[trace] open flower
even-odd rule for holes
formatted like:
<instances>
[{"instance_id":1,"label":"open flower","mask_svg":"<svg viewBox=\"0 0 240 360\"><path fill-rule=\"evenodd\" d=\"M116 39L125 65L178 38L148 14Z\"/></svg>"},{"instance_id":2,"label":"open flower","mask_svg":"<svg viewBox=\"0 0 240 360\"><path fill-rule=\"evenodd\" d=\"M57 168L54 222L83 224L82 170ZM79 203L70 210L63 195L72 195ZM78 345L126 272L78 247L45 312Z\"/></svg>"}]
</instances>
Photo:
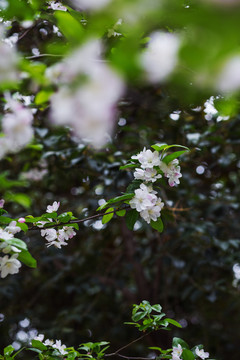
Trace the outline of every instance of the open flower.
<instances>
[{"instance_id":1,"label":"open flower","mask_svg":"<svg viewBox=\"0 0 240 360\"><path fill-rule=\"evenodd\" d=\"M195 351L196 355L202 359L205 359L209 357L209 353L208 352L204 352L204 349L199 349L199 347L196 347Z\"/></svg>"},{"instance_id":2,"label":"open flower","mask_svg":"<svg viewBox=\"0 0 240 360\"><path fill-rule=\"evenodd\" d=\"M15 254L10 257L7 255L6 255L2 258L0 258L0 264L1 278L5 278L8 274L15 274L19 272L19 268L21 267L21 263L18 259L17 261L18 254Z\"/></svg>"},{"instance_id":3,"label":"open flower","mask_svg":"<svg viewBox=\"0 0 240 360\"><path fill-rule=\"evenodd\" d=\"M60 205L60 202L54 201L55 202L51 205L48 205L47 208L46 212L49 213L56 212L58 209Z\"/></svg>"},{"instance_id":4,"label":"open flower","mask_svg":"<svg viewBox=\"0 0 240 360\"><path fill-rule=\"evenodd\" d=\"M138 155L131 156L133 157L130 158L138 160L141 164L141 168L145 169L148 168L153 168L154 166L158 166L160 165L160 161L159 152L157 151L152 152L150 149L147 149L147 151L145 147L144 148Z\"/></svg>"}]
</instances>

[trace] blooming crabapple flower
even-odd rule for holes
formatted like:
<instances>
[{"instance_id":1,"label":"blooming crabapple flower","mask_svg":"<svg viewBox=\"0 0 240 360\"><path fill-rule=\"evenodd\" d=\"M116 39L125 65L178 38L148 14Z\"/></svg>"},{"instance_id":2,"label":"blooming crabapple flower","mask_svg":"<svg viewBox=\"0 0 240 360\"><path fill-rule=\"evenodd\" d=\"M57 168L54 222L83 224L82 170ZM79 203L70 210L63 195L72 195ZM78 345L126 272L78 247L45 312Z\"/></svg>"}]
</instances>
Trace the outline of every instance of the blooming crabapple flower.
<instances>
[{"instance_id":1,"label":"blooming crabapple flower","mask_svg":"<svg viewBox=\"0 0 240 360\"><path fill-rule=\"evenodd\" d=\"M204 349L202 349L200 350L197 346L195 350L196 355L202 359L205 359L209 357L209 353L208 352L204 352Z\"/></svg>"},{"instance_id":2,"label":"blooming crabapple flower","mask_svg":"<svg viewBox=\"0 0 240 360\"><path fill-rule=\"evenodd\" d=\"M172 187L179 184L180 183L179 178L182 177L181 170L180 166L178 166L179 162L177 159L172 160L169 164L164 164L166 163L162 162L161 161L160 168L164 173L165 176L169 179L168 182L171 187Z\"/></svg>"},{"instance_id":3,"label":"blooming crabapple flower","mask_svg":"<svg viewBox=\"0 0 240 360\"><path fill-rule=\"evenodd\" d=\"M172 360L181 360L180 356L181 356L183 350L180 344L179 343L177 347L173 347L173 351L171 355L172 355Z\"/></svg>"},{"instance_id":4,"label":"blooming crabapple flower","mask_svg":"<svg viewBox=\"0 0 240 360\"><path fill-rule=\"evenodd\" d=\"M143 170L144 169L136 168L134 174L135 179L143 180L144 181L149 182L153 182L158 181L156 180L162 177L162 175L161 174L157 174L157 173L156 169L151 168L147 168Z\"/></svg>"},{"instance_id":5,"label":"blooming crabapple flower","mask_svg":"<svg viewBox=\"0 0 240 360\"><path fill-rule=\"evenodd\" d=\"M58 239L64 240L68 240L72 238L76 235L76 233L73 228L74 227L68 226L64 226L63 228L58 231Z\"/></svg>"},{"instance_id":6,"label":"blooming crabapple flower","mask_svg":"<svg viewBox=\"0 0 240 360\"><path fill-rule=\"evenodd\" d=\"M99 10L107 5L111 0L71 0L72 4L76 6L78 9L83 10Z\"/></svg>"},{"instance_id":7,"label":"blooming crabapple flower","mask_svg":"<svg viewBox=\"0 0 240 360\"><path fill-rule=\"evenodd\" d=\"M155 83L160 81L164 81L171 73L174 69L177 63L177 54L179 49L180 43L179 38L174 34L157 31L150 35L150 40L146 49L140 58L140 63L145 71L149 81Z\"/></svg>"},{"instance_id":8,"label":"blooming crabapple flower","mask_svg":"<svg viewBox=\"0 0 240 360\"><path fill-rule=\"evenodd\" d=\"M26 222L25 218L22 217L18 219L18 222L21 223L25 223Z\"/></svg>"},{"instance_id":9,"label":"blooming crabapple flower","mask_svg":"<svg viewBox=\"0 0 240 360\"><path fill-rule=\"evenodd\" d=\"M149 193L149 189L146 185L142 184L141 184L139 189L135 190L135 196L131 199L129 203L131 207L132 208L136 209L139 213L140 212L147 209L148 208L150 208L156 204L157 198L155 194L150 192Z\"/></svg>"},{"instance_id":10,"label":"blooming crabapple flower","mask_svg":"<svg viewBox=\"0 0 240 360\"><path fill-rule=\"evenodd\" d=\"M65 352L66 346L67 345L61 344L61 340L56 340L56 343L53 345L51 346L56 349L63 355L69 354L68 353L66 350Z\"/></svg>"},{"instance_id":11,"label":"blooming crabapple flower","mask_svg":"<svg viewBox=\"0 0 240 360\"><path fill-rule=\"evenodd\" d=\"M18 225L17 227L16 224L18 222L14 221L11 221L7 227L6 226L5 231L7 231L11 234L15 235L17 233L21 231L21 229Z\"/></svg>"},{"instance_id":12,"label":"blooming crabapple flower","mask_svg":"<svg viewBox=\"0 0 240 360\"><path fill-rule=\"evenodd\" d=\"M8 255L6 255L2 258L0 258L0 264L1 278L5 278L8 274L15 274L19 272L19 268L21 267L21 264L19 260L17 260L18 254L14 254L10 257L10 259Z\"/></svg>"},{"instance_id":13,"label":"blooming crabapple flower","mask_svg":"<svg viewBox=\"0 0 240 360\"><path fill-rule=\"evenodd\" d=\"M141 164L141 166L143 169L150 168L148 169L155 167L153 166L158 166L160 165L160 161L159 152L157 151L152 152L150 149L146 150L145 146L143 150L137 155L132 156L131 158L134 159L138 160Z\"/></svg>"},{"instance_id":14,"label":"blooming crabapple flower","mask_svg":"<svg viewBox=\"0 0 240 360\"><path fill-rule=\"evenodd\" d=\"M44 335L43 334L39 334L33 338L35 339L33 340L36 340L42 342L44 338Z\"/></svg>"},{"instance_id":15,"label":"blooming crabapple flower","mask_svg":"<svg viewBox=\"0 0 240 360\"><path fill-rule=\"evenodd\" d=\"M7 254L11 252L13 252L18 253L22 251L16 247L11 245L6 242L2 242L1 244L0 242L0 247L1 251L5 254Z\"/></svg>"},{"instance_id":16,"label":"blooming crabapple flower","mask_svg":"<svg viewBox=\"0 0 240 360\"><path fill-rule=\"evenodd\" d=\"M158 205L152 206L151 208L144 210L140 212L140 216L149 224L151 220L156 221L160 217L162 206L163 208L164 204L161 200L159 197L158 201Z\"/></svg>"},{"instance_id":17,"label":"blooming crabapple flower","mask_svg":"<svg viewBox=\"0 0 240 360\"><path fill-rule=\"evenodd\" d=\"M56 230L51 228L52 229L42 229L41 232L41 236L46 238L47 241L51 242L57 239L57 232Z\"/></svg>"},{"instance_id":18,"label":"blooming crabapple flower","mask_svg":"<svg viewBox=\"0 0 240 360\"><path fill-rule=\"evenodd\" d=\"M46 339L44 343L42 343L46 346L53 346L54 342L53 340Z\"/></svg>"},{"instance_id":19,"label":"blooming crabapple flower","mask_svg":"<svg viewBox=\"0 0 240 360\"><path fill-rule=\"evenodd\" d=\"M68 9L59 2L52 2L52 0L49 4L50 8L54 10L64 11L68 11L66 10Z\"/></svg>"},{"instance_id":20,"label":"blooming crabapple flower","mask_svg":"<svg viewBox=\"0 0 240 360\"><path fill-rule=\"evenodd\" d=\"M37 170L39 169L35 168L28 171L29 172L24 172L21 174L21 178L23 179L35 181L39 181L42 180L44 176L48 173L47 169Z\"/></svg>"},{"instance_id":21,"label":"blooming crabapple flower","mask_svg":"<svg viewBox=\"0 0 240 360\"><path fill-rule=\"evenodd\" d=\"M5 201L6 200L2 199L0 201L0 208L3 208L4 206Z\"/></svg>"},{"instance_id":22,"label":"blooming crabapple flower","mask_svg":"<svg viewBox=\"0 0 240 360\"><path fill-rule=\"evenodd\" d=\"M10 232L3 230L1 227L0 230L0 239L8 241L6 240L8 240L13 238L13 234L9 233Z\"/></svg>"},{"instance_id":23,"label":"blooming crabapple flower","mask_svg":"<svg viewBox=\"0 0 240 360\"><path fill-rule=\"evenodd\" d=\"M60 202L54 201L55 202L51 205L48 205L47 208L46 212L49 213L56 212L58 209L60 205Z\"/></svg>"}]
</instances>

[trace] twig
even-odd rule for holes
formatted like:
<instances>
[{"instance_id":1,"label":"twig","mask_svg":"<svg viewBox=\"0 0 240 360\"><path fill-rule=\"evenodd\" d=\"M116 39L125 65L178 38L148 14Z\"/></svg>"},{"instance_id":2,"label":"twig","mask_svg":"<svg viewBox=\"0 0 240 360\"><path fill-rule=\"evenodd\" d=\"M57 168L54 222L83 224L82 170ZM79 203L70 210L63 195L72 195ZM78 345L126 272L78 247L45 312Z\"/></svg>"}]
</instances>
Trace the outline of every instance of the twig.
<instances>
[{"instance_id":1,"label":"twig","mask_svg":"<svg viewBox=\"0 0 240 360\"><path fill-rule=\"evenodd\" d=\"M149 332L132 341L126 345L122 347L116 351L112 353L108 354L105 354L106 357L108 357L116 355L120 356L119 353L121 351L128 347L134 343L140 340L149 335L152 331ZM127 357L127 359L132 359L128 357ZM136 358L131 358L134 359L138 359ZM124 356L122 355L121 355L122 357Z\"/></svg>"},{"instance_id":2,"label":"twig","mask_svg":"<svg viewBox=\"0 0 240 360\"><path fill-rule=\"evenodd\" d=\"M64 55L56 54L49 54L45 53L47 54L42 54L30 56L25 57L25 59L29 59L28 60L44 57L61 57Z\"/></svg>"},{"instance_id":3,"label":"twig","mask_svg":"<svg viewBox=\"0 0 240 360\"><path fill-rule=\"evenodd\" d=\"M125 356L120 354L116 354L116 356L127 359L132 360L155 360L156 358L156 356L152 358L146 357L148 358L144 357L133 357Z\"/></svg>"}]
</instances>

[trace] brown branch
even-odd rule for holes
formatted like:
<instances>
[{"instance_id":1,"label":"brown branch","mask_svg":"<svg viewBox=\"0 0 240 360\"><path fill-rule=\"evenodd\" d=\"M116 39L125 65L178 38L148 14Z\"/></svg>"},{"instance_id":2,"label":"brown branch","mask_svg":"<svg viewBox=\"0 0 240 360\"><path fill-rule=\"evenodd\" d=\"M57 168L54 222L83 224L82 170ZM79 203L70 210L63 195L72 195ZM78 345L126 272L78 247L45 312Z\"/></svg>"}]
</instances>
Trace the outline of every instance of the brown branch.
<instances>
[{"instance_id":1,"label":"brown branch","mask_svg":"<svg viewBox=\"0 0 240 360\"><path fill-rule=\"evenodd\" d=\"M144 334L138 338L132 341L126 345L122 347L116 351L112 353L108 354L105 354L106 357L108 357L112 356L117 355L119 356L119 352L123 350L131 345L136 342L140 340L149 335L152 331L149 332ZM130 358L128 357L127 357L128 359Z\"/></svg>"},{"instance_id":2,"label":"brown branch","mask_svg":"<svg viewBox=\"0 0 240 360\"><path fill-rule=\"evenodd\" d=\"M156 359L156 356L152 358L146 357L148 358L144 357L133 357L125 356L120 354L116 354L116 356L126 359L133 360L152 360Z\"/></svg>"}]
</instances>

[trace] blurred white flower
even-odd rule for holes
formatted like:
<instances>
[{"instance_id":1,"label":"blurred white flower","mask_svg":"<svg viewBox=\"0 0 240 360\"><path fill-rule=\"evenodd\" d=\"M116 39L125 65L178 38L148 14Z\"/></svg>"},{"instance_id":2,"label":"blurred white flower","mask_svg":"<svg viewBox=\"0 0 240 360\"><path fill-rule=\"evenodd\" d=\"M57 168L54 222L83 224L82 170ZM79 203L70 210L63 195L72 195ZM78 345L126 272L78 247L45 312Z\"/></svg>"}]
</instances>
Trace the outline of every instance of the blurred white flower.
<instances>
[{"instance_id":1,"label":"blurred white flower","mask_svg":"<svg viewBox=\"0 0 240 360\"><path fill-rule=\"evenodd\" d=\"M171 356L172 354L172 360L181 360L180 356L181 356L183 350L180 344L179 343L177 347L173 347L173 350Z\"/></svg>"},{"instance_id":2,"label":"blurred white flower","mask_svg":"<svg viewBox=\"0 0 240 360\"><path fill-rule=\"evenodd\" d=\"M17 224L17 222L15 221L11 221L7 227L6 226L5 231L8 231L9 233L14 235L15 234L21 231L21 228L15 224Z\"/></svg>"},{"instance_id":3,"label":"blurred white flower","mask_svg":"<svg viewBox=\"0 0 240 360\"><path fill-rule=\"evenodd\" d=\"M39 334L33 338L35 339L33 340L36 340L42 342L44 338L44 335L43 334Z\"/></svg>"},{"instance_id":4,"label":"blurred white flower","mask_svg":"<svg viewBox=\"0 0 240 360\"><path fill-rule=\"evenodd\" d=\"M0 242L0 247L1 251L5 254L7 254L11 252L13 252L17 253L21 252L21 250L14 246L10 245L6 242Z\"/></svg>"},{"instance_id":5,"label":"blurred white flower","mask_svg":"<svg viewBox=\"0 0 240 360\"><path fill-rule=\"evenodd\" d=\"M40 170L36 168L34 168L28 171L29 172L24 172L21 174L21 178L23 179L35 181L41 181L43 178L48 172L46 169L42 169Z\"/></svg>"},{"instance_id":6,"label":"blurred white flower","mask_svg":"<svg viewBox=\"0 0 240 360\"><path fill-rule=\"evenodd\" d=\"M228 59L224 65L217 80L216 85L216 89L224 93L227 93L236 91L240 89L240 55L235 55Z\"/></svg>"},{"instance_id":7,"label":"blurred white flower","mask_svg":"<svg viewBox=\"0 0 240 360\"><path fill-rule=\"evenodd\" d=\"M63 11L67 11L67 8L61 4L61 3L57 1L58 2L52 1L50 1L49 4L50 8L54 10Z\"/></svg>"},{"instance_id":8,"label":"blurred white flower","mask_svg":"<svg viewBox=\"0 0 240 360\"><path fill-rule=\"evenodd\" d=\"M54 201L52 205L48 205L47 208L46 212L49 213L56 212L58 209L60 205L60 202Z\"/></svg>"},{"instance_id":9,"label":"blurred white flower","mask_svg":"<svg viewBox=\"0 0 240 360\"><path fill-rule=\"evenodd\" d=\"M2 25L0 25L0 84L15 82L17 81L19 77L17 69L18 59L17 53L15 47L6 42L6 40L4 36L4 29Z\"/></svg>"},{"instance_id":10,"label":"blurred white flower","mask_svg":"<svg viewBox=\"0 0 240 360\"><path fill-rule=\"evenodd\" d=\"M3 208L4 206L5 200L4 199L0 199L0 208Z\"/></svg>"},{"instance_id":11,"label":"blurred white flower","mask_svg":"<svg viewBox=\"0 0 240 360\"><path fill-rule=\"evenodd\" d=\"M66 350L65 352L66 346L67 345L61 344L61 340L56 340L56 343L51 346L56 349L63 355L69 354L68 353Z\"/></svg>"},{"instance_id":12,"label":"blurred white flower","mask_svg":"<svg viewBox=\"0 0 240 360\"><path fill-rule=\"evenodd\" d=\"M26 146L32 139L33 135L33 130L32 126L33 116L31 111L23 106L21 103L12 99L9 94L4 94L7 101L7 107L10 111L3 116L2 121L2 129L4 136L0 138L0 148L1 146L0 155L0 159L8 153L8 152L13 153L18 151L22 148Z\"/></svg>"},{"instance_id":13,"label":"blurred white flower","mask_svg":"<svg viewBox=\"0 0 240 360\"><path fill-rule=\"evenodd\" d=\"M21 267L21 264L19 260L17 260L18 254L14 254L10 257L7 255L6 255L2 258L0 258L0 266L1 278L5 278L8 274L15 274L19 272L19 268Z\"/></svg>"},{"instance_id":14,"label":"blurred white flower","mask_svg":"<svg viewBox=\"0 0 240 360\"><path fill-rule=\"evenodd\" d=\"M78 8L78 9L83 10L99 10L107 5L111 0L71 0L72 4Z\"/></svg>"},{"instance_id":15,"label":"blurred white flower","mask_svg":"<svg viewBox=\"0 0 240 360\"><path fill-rule=\"evenodd\" d=\"M91 142L94 147L98 148L104 145L107 141L114 127L114 120L117 103L123 93L124 85L122 79L102 60L100 56L102 48L100 41L96 40L91 40L86 44L78 49L70 56L63 61L58 67L62 69L57 76L58 83L62 85L57 93L51 97L51 117L53 122L58 125L67 125L73 130L73 134L80 138L86 142ZM74 90L71 87L73 81L75 83Z\"/></svg>"},{"instance_id":16,"label":"blurred white flower","mask_svg":"<svg viewBox=\"0 0 240 360\"><path fill-rule=\"evenodd\" d=\"M6 240L8 240L13 238L13 234L9 233L10 232L3 230L1 227L0 230L0 239L8 241Z\"/></svg>"},{"instance_id":17,"label":"blurred white flower","mask_svg":"<svg viewBox=\"0 0 240 360\"><path fill-rule=\"evenodd\" d=\"M195 350L197 356L201 358L201 359L205 359L209 357L209 353L208 352L204 352L204 350L202 349L200 350L197 346Z\"/></svg>"},{"instance_id":18,"label":"blurred white flower","mask_svg":"<svg viewBox=\"0 0 240 360\"><path fill-rule=\"evenodd\" d=\"M178 52L180 44L180 41L177 35L171 33L167 33L158 31L150 34L150 40L147 47L140 57L140 63L146 73L147 77L149 81L154 83L164 81L172 72L175 68L177 64L178 58Z\"/></svg>"}]
</instances>

